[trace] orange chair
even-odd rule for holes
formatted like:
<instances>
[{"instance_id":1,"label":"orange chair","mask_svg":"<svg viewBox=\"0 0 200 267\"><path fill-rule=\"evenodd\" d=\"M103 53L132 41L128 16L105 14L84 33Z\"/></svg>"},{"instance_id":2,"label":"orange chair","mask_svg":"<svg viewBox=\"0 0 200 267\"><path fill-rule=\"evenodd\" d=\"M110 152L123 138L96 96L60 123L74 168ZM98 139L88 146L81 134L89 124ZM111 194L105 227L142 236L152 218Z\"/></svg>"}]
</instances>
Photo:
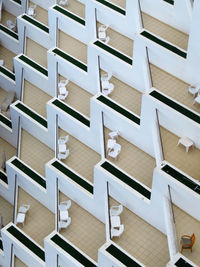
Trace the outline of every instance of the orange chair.
<instances>
[{"instance_id":1,"label":"orange chair","mask_svg":"<svg viewBox=\"0 0 200 267\"><path fill-rule=\"evenodd\" d=\"M195 236L194 232L191 236L185 235L181 236L181 254L184 248L185 249L190 249L192 253L192 248L194 244L195 240Z\"/></svg>"}]
</instances>

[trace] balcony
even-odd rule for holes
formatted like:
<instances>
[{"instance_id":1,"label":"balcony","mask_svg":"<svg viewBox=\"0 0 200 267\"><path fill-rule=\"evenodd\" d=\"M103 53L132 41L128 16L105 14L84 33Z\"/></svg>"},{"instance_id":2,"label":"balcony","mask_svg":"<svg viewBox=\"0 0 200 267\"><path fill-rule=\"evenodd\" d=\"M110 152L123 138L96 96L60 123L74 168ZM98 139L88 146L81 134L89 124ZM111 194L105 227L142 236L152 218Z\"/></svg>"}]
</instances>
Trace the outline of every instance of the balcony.
<instances>
[{"instance_id":1,"label":"balcony","mask_svg":"<svg viewBox=\"0 0 200 267\"><path fill-rule=\"evenodd\" d=\"M13 58L17 55L15 54L11 51L5 47L1 45L0 46L0 53L1 57L0 55L1 58L0 59L3 59L4 60L4 64L3 66L12 72L13 72Z\"/></svg>"},{"instance_id":2,"label":"balcony","mask_svg":"<svg viewBox=\"0 0 200 267\"><path fill-rule=\"evenodd\" d=\"M90 116L90 99L93 95L88 92L84 89L80 87L74 83L70 81L68 82L66 89L67 87L68 94L67 98L62 102L64 102L79 112L83 114L89 118ZM63 80L67 79L61 76L60 75L59 80Z\"/></svg>"},{"instance_id":3,"label":"balcony","mask_svg":"<svg viewBox=\"0 0 200 267\"><path fill-rule=\"evenodd\" d=\"M85 19L85 5L77 0L70 0L68 3L68 5L64 6L61 7L75 14L84 19Z\"/></svg>"},{"instance_id":4,"label":"balcony","mask_svg":"<svg viewBox=\"0 0 200 267\"><path fill-rule=\"evenodd\" d=\"M23 188L18 187L18 188L17 211L21 205L26 204L30 205L30 209L28 211L26 215L24 226L21 224L16 225L22 230L29 236L37 243L42 247L44 247L44 238L52 232L55 228L55 215L39 202L22 189Z\"/></svg>"},{"instance_id":5,"label":"balcony","mask_svg":"<svg viewBox=\"0 0 200 267\"><path fill-rule=\"evenodd\" d=\"M157 88L160 91L177 101L192 110L196 112L200 113L200 105L196 102L193 106L194 97L190 94L188 92L189 84L188 84L172 75L166 72L152 64L150 64L151 73L152 77L153 87Z\"/></svg>"},{"instance_id":6,"label":"balcony","mask_svg":"<svg viewBox=\"0 0 200 267\"><path fill-rule=\"evenodd\" d=\"M31 39L27 37L26 40L26 52L25 54L30 58L37 62L39 64L46 68L47 68L47 49L37 43Z\"/></svg>"},{"instance_id":7,"label":"balcony","mask_svg":"<svg viewBox=\"0 0 200 267\"><path fill-rule=\"evenodd\" d=\"M4 226L8 224L8 223L13 221L13 206L6 200L2 197L0 195L0 214L2 217L2 222Z\"/></svg>"},{"instance_id":8,"label":"balcony","mask_svg":"<svg viewBox=\"0 0 200 267\"><path fill-rule=\"evenodd\" d=\"M78 40L67 34L66 34L60 30L58 32L58 37L59 43L58 41L59 48L71 56L86 64L87 64L87 45Z\"/></svg>"},{"instance_id":9,"label":"balcony","mask_svg":"<svg viewBox=\"0 0 200 267\"><path fill-rule=\"evenodd\" d=\"M149 267L161 267L166 266L169 260L169 255L167 237L158 230L146 222L135 214L123 206L123 211L120 216L121 222L124 226L124 231L120 237L115 237L112 239L116 244L120 246L130 254L138 260L145 265ZM110 206L119 204L116 201L110 197Z\"/></svg>"},{"instance_id":10,"label":"balcony","mask_svg":"<svg viewBox=\"0 0 200 267\"><path fill-rule=\"evenodd\" d=\"M111 0L110 2L117 6L122 7L120 8L126 9L126 0L125 1L123 0Z\"/></svg>"},{"instance_id":11,"label":"balcony","mask_svg":"<svg viewBox=\"0 0 200 267\"><path fill-rule=\"evenodd\" d=\"M87 146L71 135L67 133L60 129L59 130L59 136L62 136L69 135L69 139L67 143L67 147L69 150L69 156L64 160L62 162L74 170L86 179L93 183L94 170L94 166L101 160L101 156L98 153Z\"/></svg>"},{"instance_id":12,"label":"balcony","mask_svg":"<svg viewBox=\"0 0 200 267\"><path fill-rule=\"evenodd\" d=\"M124 5L123 6L125 5L125 1L115 0L111 1L103 0L95 0L99 3L100 3L106 7L116 12L118 12L123 15L126 15L126 13L125 9L120 6Z\"/></svg>"},{"instance_id":13,"label":"balcony","mask_svg":"<svg viewBox=\"0 0 200 267\"><path fill-rule=\"evenodd\" d=\"M1 137L0 139L0 156L1 154L0 159L0 170L4 170L2 168L2 155L3 151L5 151L6 157L6 161L9 160L9 159L17 154L17 149L3 139Z\"/></svg>"},{"instance_id":14,"label":"balcony","mask_svg":"<svg viewBox=\"0 0 200 267\"><path fill-rule=\"evenodd\" d=\"M54 157L54 151L52 150L37 139L24 130L22 128L21 137L21 144L20 159L44 177L45 177L45 164L49 161Z\"/></svg>"},{"instance_id":15,"label":"balcony","mask_svg":"<svg viewBox=\"0 0 200 267\"><path fill-rule=\"evenodd\" d=\"M46 118L46 104L51 98L50 96L34 85L26 80L24 80L24 86L23 99L23 103L27 105L38 113L45 118Z\"/></svg>"},{"instance_id":16,"label":"balcony","mask_svg":"<svg viewBox=\"0 0 200 267\"><path fill-rule=\"evenodd\" d=\"M11 20L14 24L16 20L16 17L14 15L3 9L2 8L1 20L1 24L2 24L7 27L7 22L6 24L7 20Z\"/></svg>"},{"instance_id":17,"label":"balcony","mask_svg":"<svg viewBox=\"0 0 200 267\"><path fill-rule=\"evenodd\" d=\"M71 223L68 228L60 231L61 236L62 235L80 249L90 257L97 262L98 253L98 249L105 243L105 225L84 209L78 205L73 201L69 210L69 215L71 218ZM60 202L70 199L67 196L60 192L59 197Z\"/></svg>"},{"instance_id":18,"label":"balcony","mask_svg":"<svg viewBox=\"0 0 200 267\"><path fill-rule=\"evenodd\" d=\"M181 209L174 205L173 206L174 213L175 219L175 223L177 235L178 244L180 244L180 240L182 235L192 235L194 232L196 239L192 250L192 254L191 251L188 249L184 249L182 253L183 255L193 262L199 266L200 264L200 260L199 256L200 250L200 222L185 212Z\"/></svg>"},{"instance_id":19,"label":"balcony","mask_svg":"<svg viewBox=\"0 0 200 267\"><path fill-rule=\"evenodd\" d=\"M16 255L14 258L14 267L27 267Z\"/></svg>"},{"instance_id":20,"label":"balcony","mask_svg":"<svg viewBox=\"0 0 200 267\"><path fill-rule=\"evenodd\" d=\"M0 116L0 122L2 122L2 123L10 128L12 128L12 124L10 118L10 110L9 107L7 111L2 111L1 109ZM4 100L7 96L7 91L3 90L5 89L0 88L0 108Z\"/></svg>"},{"instance_id":21,"label":"balcony","mask_svg":"<svg viewBox=\"0 0 200 267\"><path fill-rule=\"evenodd\" d=\"M152 183L153 171L156 166L155 159L137 147L126 140L120 136L119 136L117 140L117 141L121 146L121 151L116 161L112 158L106 153L106 158L112 163L126 172L145 185L150 188L152 187ZM112 130L108 130L110 129L104 127L105 143L106 147L107 146L107 142L109 138L108 133Z\"/></svg>"},{"instance_id":22,"label":"balcony","mask_svg":"<svg viewBox=\"0 0 200 267\"><path fill-rule=\"evenodd\" d=\"M188 42L189 36L186 34L170 26L143 12L142 11L142 16L143 24L145 29L162 38L178 47L183 49L183 50L187 51Z\"/></svg>"},{"instance_id":23,"label":"balcony","mask_svg":"<svg viewBox=\"0 0 200 267\"><path fill-rule=\"evenodd\" d=\"M47 10L43 8L38 5L37 4L35 11L35 15L36 13L35 19L44 24L47 26L48 26L48 12ZM34 3L29 1L29 6L33 6L34 4Z\"/></svg>"}]
</instances>

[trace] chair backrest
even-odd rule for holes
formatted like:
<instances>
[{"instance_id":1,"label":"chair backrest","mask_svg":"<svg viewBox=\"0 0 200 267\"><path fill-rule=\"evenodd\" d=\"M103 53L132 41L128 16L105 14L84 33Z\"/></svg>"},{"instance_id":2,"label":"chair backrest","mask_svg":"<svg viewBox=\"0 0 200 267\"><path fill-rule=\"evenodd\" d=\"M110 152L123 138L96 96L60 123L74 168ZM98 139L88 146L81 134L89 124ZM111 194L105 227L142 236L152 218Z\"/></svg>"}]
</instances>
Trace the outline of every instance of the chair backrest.
<instances>
[{"instance_id":1,"label":"chair backrest","mask_svg":"<svg viewBox=\"0 0 200 267\"><path fill-rule=\"evenodd\" d=\"M195 234L193 233L191 237L192 245L194 244L195 240Z\"/></svg>"},{"instance_id":2,"label":"chair backrest","mask_svg":"<svg viewBox=\"0 0 200 267\"><path fill-rule=\"evenodd\" d=\"M105 42L107 45L110 40L110 37L108 36L107 35Z\"/></svg>"}]
</instances>

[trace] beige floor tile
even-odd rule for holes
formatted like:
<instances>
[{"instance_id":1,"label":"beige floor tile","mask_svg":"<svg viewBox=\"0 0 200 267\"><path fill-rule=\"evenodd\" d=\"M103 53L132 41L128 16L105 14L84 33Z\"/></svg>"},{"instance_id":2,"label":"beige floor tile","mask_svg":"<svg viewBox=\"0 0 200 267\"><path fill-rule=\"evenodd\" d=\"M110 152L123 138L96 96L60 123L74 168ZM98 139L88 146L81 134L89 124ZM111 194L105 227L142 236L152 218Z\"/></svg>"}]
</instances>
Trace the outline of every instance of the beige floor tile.
<instances>
[{"instance_id":1,"label":"beige floor tile","mask_svg":"<svg viewBox=\"0 0 200 267\"><path fill-rule=\"evenodd\" d=\"M17 154L17 149L4 140L5 139L0 138L0 170L2 166L2 154L4 150L6 155L6 160L8 160L12 157Z\"/></svg>"},{"instance_id":2,"label":"beige floor tile","mask_svg":"<svg viewBox=\"0 0 200 267\"><path fill-rule=\"evenodd\" d=\"M188 90L189 84L188 84L166 72L152 64L150 64L152 78L153 82L153 86L158 89L158 90L171 97L175 100L195 111L199 113L200 113L200 105L197 103L193 104L194 99L192 95L188 93Z\"/></svg>"},{"instance_id":3,"label":"beige floor tile","mask_svg":"<svg viewBox=\"0 0 200 267\"><path fill-rule=\"evenodd\" d=\"M35 9L35 12L36 16L34 18L40 22L48 26L48 12L47 10L43 8L38 5L37 5ZM29 2L29 6L33 6L34 4L33 2Z\"/></svg>"},{"instance_id":4,"label":"beige floor tile","mask_svg":"<svg viewBox=\"0 0 200 267\"><path fill-rule=\"evenodd\" d=\"M63 6L62 7L64 8L75 14L84 19L85 17L85 5L80 2L77 0L70 0L68 4L69 5Z\"/></svg>"},{"instance_id":5,"label":"beige floor tile","mask_svg":"<svg viewBox=\"0 0 200 267\"><path fill-rule=\"evenodd\" d=\"M59 46L60 50L61 49L73 57L86 64L87 64L87 45L74 38L67 34L66 34L60 30L58 32Z\"/></svg>"},{"instance_id":6,"label":"beige floor tile","mask_svg":"<svg viewBox=\"0 0 200 267\"><path fill-rule=\"evenodd\" d=\"M27 37L26 40L26 55L35 61L39 64L46 68L47 68L47 49L43 47L31 39Z\"/></svg>"},{"instance_id":7,"label":"beige floor tile","mask_svg":"<svg viewBox=\"0 0 200 267\"><path fill-rule=\"evenodd\" d=\"M193 246L192 253L191 253L189 249L184 249L182 253L185 256L199 266L200 266L200 256L199 258L200 252L200 222L195 219L185 212L176 206L174 204L173 207L175 218L175 222L177 234L178 241L180 250L181 250L180 242L182 234L183 235L190 235L195 234L195 242ZM172 198L173 200L173 196L172 194Z\"/></svg>"},{"instance_id":8,"label":"beige floor tile","mask_svg":"<svg viewBox=\"0 0 200 267\"><path fill-rule=\"evenodd\" d=\"M168 41L181 48L185 50L187 50L189 36L186 34L164 23L154 18L143 12L142 13L142 17L145 30L146 29Z\"/></svg>"},{"instance_id":9,"label":"beige floor tile","mask_svg":"<svg viewBox=\"0 0 200 267\"><path fill-rule=\"evenodd\" d=\"M105 237L105 225L100 221L93 216L88 212L72 201L72 204L69 210L69 215L71 218L71 223L67 229L63 229L59 232L66 238L90 257L96 261L97 261L98 249L106 242ZM69 199L66 195L60 193L60 201L63 201Z\"/></svg>"},{"instance_id":10,"label":"beige floor tile","mask_svg":"<svg viewBox=\"0 0 200 267\"><path fill-rule=\"evenodd\" d=\"M121 151L117 159L118 160L115 160L106 154L106 158L115 165L119 167L128 173L136 179L144 184L150 188L152 187L152 185L153 171L156 166L155 159L143 151L126 140L120 136L119 136L117 140L117 141L121 146ZM109 138L108 134L110 131L109 129L104 127L105 139L105 143L107 147L107 142Z\"/></svg>"},{"instance_id":11,"label":"beige floor tile","mask_svg":"<svg viewBox=\"0 0 200 267\"><path fill-rule=\"evenodd\" d=\"M5 89L0 88L0 106L1 106L4 100L7 95L7 91L3 90Z\"/></svg>"},{"instance_id":12,"label":"beige floor tile","mask_svg":"<svg viewBox=\"0 0 200 267\"><path fill-rule=\"evenodd\" d=\"M31 83L26 80L24 80L24 93L23 102L38 113L42 116L46 118L46 104L52 97L47 94L37 87Z\"/></svg>"},{"instance_id":13,"label":"beige floor tile","mask_svg":"<svg viewBox=\"0 0 200 267\"><path fill-rule=\"evenodd\" d=\"M70 152L68 157L62 162L66 164L66 165L73 169L85 178L90 181L93 182L94 168L95 165L99 162L101 158L99 154L84 144L82 143L77 139L60 129L59 134L59 136L69 135L69 139L67 143L67 148L68 148Z\"/></svg>"},{"instance_id":14,"label":"beige floor tile","mask_svg":"<svg viewBox=\"0 0 200 267\"><path fill-rule=\"evenodd\" d=\"M14 15L3 9L2 8L1 22L3 25L7 27L7 22L6 24L7 20L11 20L14 24L16 20L16 17Z\"/></svg>"},{"instance_id":15,"label":"beige floor tile","mask_svg":"<svg viewBox=\"0 0 200 267\"><path fill-rule=\"evenodd\" d=\"M0 59L3 59L4 61L4 66L11 71L13 71L13 58L17 55L15 54L11 51L9 50L5 47L1 45L0 46Z\"/></svg>"},{"instance_id":16,"label":"beige floor tile","mask_svg":"<svg viewBox=\"0 0 200 267\"><path fill-rule=\"evenodd\" d=\"M0 214L2 217L2 221L4 226L5 226L9 223L13 221L13 206L6 200L1 196L0 197Z\"/></svg>"},{"instance_id":17,"label":"beige floor tile","mask_svg":"<svg viewBox=\"0 0 200 267\"><path fill-rule=\"evenodd\" d=\"M126 9L126 0L112 0L109 2L111 2L117 6L122 7L120 8Z\"/></svg>"},{"instance_id":18,"label":"beige floor tile","mask_svg":"<svg viewBox=\"0 0 200 267\"><path fill-rule=\"evenodd\" d=\"M44 247L44 238L50 234L51 232L55 230L55 215L39 202L21 188L19 186L18 190L18 194L17 209L18 210L21 205L26 204L30 205L30 209L28 211L26 215L24 226L20 224L16 225L20 228L36 242L41 246Z\"/></svg>"},{"instance_id":19,"label":"beige floor tile","mask_svg":"<svg viewBox=\"0 0 200 267\"><path fill-rule=\"evenodd\" d=\"M14 267L25 267L28 266L24 264L19 258L15 256L14 261Z\"/></svg>"},{"instance_id":20,"label":"beige floor tile","mask_svg":"<svg viewBox=\"0 0 200 267\"><path fill-rule=\"evenodd\" d=\"M21 148L20 159L23 161L43 176L45 177L45 164L49 161L54 157L54 151L52 150L44 144L34 137L24 130L22 128L21 141Z\"/></svg>"},{"instance_id":21,"label":"beige floor tile","mask_svg":"<svg viewBox=\"0 0 200 267\"><path fill-rule=\"evenodd\" d=\"M173 165L192 177L198 180L200 180L200 163L199 165L200 157L200 150L195 147L190 149L188 153L186 152L185 147L180 144L178 147L177 145L179 138L179 137L173 134L173 133L162 127L160 127L163 146L164 152L164 159L166 160Z\"/></svg>"},{"instance_id":22,"label":"beige floor tile","mask_svg":"<svg viewBox=\"0 0 200 267\"><path fill-rule=\"evenodd\" d=\"M74 83L70 81L69 82L66 87L66 88L69 93L67 97L64 101L65 102L70 106L88 117L90 117L90 99L93 95L88 92ZM67 79L61 76L60 76L60 80L64 80Z\"/></svg>"}]
</instances>

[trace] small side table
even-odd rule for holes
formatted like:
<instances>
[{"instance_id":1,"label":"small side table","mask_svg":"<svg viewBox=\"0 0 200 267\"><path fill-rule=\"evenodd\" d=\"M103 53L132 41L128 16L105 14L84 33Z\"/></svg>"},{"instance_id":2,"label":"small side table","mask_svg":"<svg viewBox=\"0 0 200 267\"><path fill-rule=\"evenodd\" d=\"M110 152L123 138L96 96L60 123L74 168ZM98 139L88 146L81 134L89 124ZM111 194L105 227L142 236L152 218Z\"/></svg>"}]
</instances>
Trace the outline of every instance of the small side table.
<instances>
[{"instance_id":1,"label":"small side table","mask_svg":"<svg viewBox=\"0 0 200 267\"><path fill-rule=\"evenodd\" d=\"M187 137L181 137L178 142L177 147L179 144L183 144L181 145L185 146L186 150L186 152L188 152L190 147L192 147L194 144L192 140Z\"/></svg>"}]
</instances>

